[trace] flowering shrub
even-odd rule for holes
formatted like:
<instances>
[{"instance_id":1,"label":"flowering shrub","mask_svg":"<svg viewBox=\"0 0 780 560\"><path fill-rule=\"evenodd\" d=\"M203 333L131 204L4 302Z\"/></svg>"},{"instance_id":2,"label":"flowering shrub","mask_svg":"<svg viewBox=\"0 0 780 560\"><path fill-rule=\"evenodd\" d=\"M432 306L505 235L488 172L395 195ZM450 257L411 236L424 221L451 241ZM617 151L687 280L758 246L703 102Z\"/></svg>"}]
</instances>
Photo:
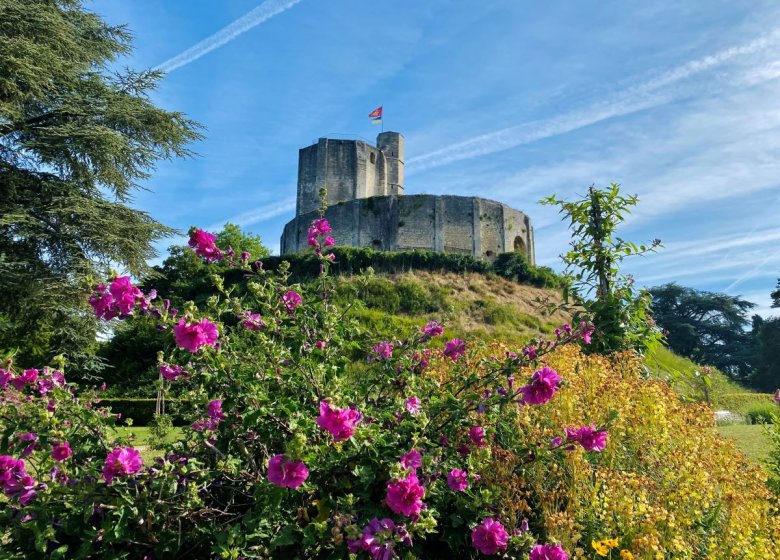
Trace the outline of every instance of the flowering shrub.
<instances>
[{"instance_id":1,"label":"flowering shrub","mask_svg":"<svg viewBox=\"0 0 780 560\"><path fill-rule=\"evenodd\" d=\"M476 558L485 556L558 560L587 557L583 543L614 536L629 554L644 555L650 545L665 546L669 543L650 539L644 526L611 510L627 488L664 495L664 485L628 485L630 460L617 452L624 444L643 449L648 461L662 462L663 437L629 431L622 415L641 425L627 404L616 418L605 398L582 405L580 398L611 394L608 386L584 390L581 371L589 368L582 355L565 347L592 335L590 325L563 326L556 339L515 350L440 339L444 329L437 323L419 325L390 342L361 348L365 359L359 376L349 366L357 328L331 300L327 223L319 219L308 233L323 272L311 286L288 285L285 270L271 274L242 258L247 287L239 298L217 281L218 294L202 308L186 305L181 315L169 305L125 286L122 306L102 317L143 315L154 320L169 342L159 358L161 386L175 386L191 422L182 440L172 444L155 460L144 460L138 450L111 434L118 418L102 406L95 392L80 393L55 370L17 372L10 363L0 370L0 411L6 434L0 441L0 547L15 557L206 558ZM224 254L205 233L196 231L191 244L206 262ZM734 529L740 538L771 545L771 535L746 521ZM615 384L637 377L630 364L617 374L613 364L602 362L599 370ZM659 474L694 496L691 485L674 478L677 472L695 475L674 462L675 472ZM754 500L749 512L770 521ZM669 394L652 401L672 407ZM617 459L623 460L625 471L610 470ZM647 493L646 504L666 502ZM721 488L707 497L714 508ZM732 496L722 507L747 500ZM604 509L585 506L592 499ZM738 490L755 490L744 481Z\"/></svg>"}]
</instances>

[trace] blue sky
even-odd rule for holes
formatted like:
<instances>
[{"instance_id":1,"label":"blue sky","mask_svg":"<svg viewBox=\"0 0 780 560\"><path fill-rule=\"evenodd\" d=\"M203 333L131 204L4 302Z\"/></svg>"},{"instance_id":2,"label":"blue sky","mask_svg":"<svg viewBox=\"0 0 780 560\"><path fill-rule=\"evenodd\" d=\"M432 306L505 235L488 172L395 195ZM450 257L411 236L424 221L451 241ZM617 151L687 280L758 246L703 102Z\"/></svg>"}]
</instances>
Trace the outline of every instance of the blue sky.
<instances>
[{"instance_id":1,"label":"blue sky","mask_svg":"<svg viewBox=\"0 0 780 560\"><path fill-rule=\"evenodd\" d=\"M406 193L481 195L505 202L529 214L535 226L537 262L560 269L558 255L567 247L568 231L553 209L537 204L547 194L568 198L584 193L589 184L621 183L625 192L639 195L641 203L622 232L633 241L660 238L666 247L657 254L625 263L642 286L674 281L701 289L738 294L758 304L758 312L769 315L769 295L780 274L780 5L775 1L605 1L555 2L408 0L381 3L362 0L194 0L179 2L99 0L88 5L112 23L126 23L135 35L135 52L120 64L138 68L161 67L169 71L153 97L163 107L184 112L207 127L207 138L195 146L197 158L162 163L134 203L165 223L184 231L192 225L217 229L228 220L261 235L267 245L277 251L282 227L294 214L298 149L334 132L373 139L378 131L366 114L380 104L385 107L385 130L399 130L406 138Z\"/></svg>"}]
</instances>

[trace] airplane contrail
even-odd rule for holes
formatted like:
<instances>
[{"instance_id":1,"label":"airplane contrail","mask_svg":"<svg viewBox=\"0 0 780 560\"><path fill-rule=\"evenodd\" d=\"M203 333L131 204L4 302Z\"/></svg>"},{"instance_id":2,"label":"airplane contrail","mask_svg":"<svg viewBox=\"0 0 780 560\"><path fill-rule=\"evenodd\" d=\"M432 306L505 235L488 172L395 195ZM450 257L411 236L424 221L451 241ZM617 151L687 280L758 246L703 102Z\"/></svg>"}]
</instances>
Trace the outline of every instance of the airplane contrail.
<instances>
[{"instance_id":1,"label":"airplane contrail","mask_svg":"<svg viewBox=\"0 0 780 560\"><path fill-rule=\"evenodd\" d=\"M675 98L675 93L668 87L694 75L709 70L739 57L762 51L775 44L780 36L780 29L744 44L723 50L711 55L690 61L649 80L615 93L608 99L584 108L549 118L532 121L481 135L408 159L407 170L413 173L482 155L498 152L520 145L565 133L617 116L623 116L660 105Z\"/></svg>"},{"instance_id":2,"label":"airplane contrail","mask_svg":"<svg viewBox=\"0 0 780 560\"><path fill-rule=\"evenodd\" d=\"M198 59L210 52L227 43L271 18L291 8L302 0L267 0L220 30L177 55L158 65L155 69L169 73Z\"/></svg>"},{"instance_id":3,"label":"airplane contrail","mask_svg":"<svg viewBox=\"0 0 780 560\"><path fill-rule=\"evenodd\" d=\"M274 205L268 205L257 208L229 218L219 223L212 224L209 229L212 230L219 230L227 222L235 224L241 227L245 227L266 221L295 210L296 202L296 198L290 198L282 201Z\"/></svg>"}]
</instances>

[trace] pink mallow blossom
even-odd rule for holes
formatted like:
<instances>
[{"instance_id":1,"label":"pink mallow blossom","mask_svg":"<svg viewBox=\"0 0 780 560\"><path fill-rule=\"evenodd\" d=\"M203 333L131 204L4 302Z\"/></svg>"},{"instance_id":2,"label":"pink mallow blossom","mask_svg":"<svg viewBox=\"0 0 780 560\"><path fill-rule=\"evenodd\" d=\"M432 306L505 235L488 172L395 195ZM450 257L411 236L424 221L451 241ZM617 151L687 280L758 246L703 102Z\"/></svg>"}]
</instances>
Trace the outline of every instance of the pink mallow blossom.
<instances>
[{"instance_id":1,"label":"pink mallow blossom","mask_svg":"<svg viewBox=\"0 0 780 560\"><path fill-rule=\"evenodd\" d=\"M15 459L14 457L6 455L0 455L0 489L10 498L18 498L22 505L29 503L36 494L35 489L36 484L33 478L26 473L25 462L23 459Z\"/></svg>"},{"instance_id":2,"label":"pink mallow blossom","mask_svg":"<svg viewBox=\"0 0 780 560\"><path fill-rule=\"evenodd\" d=\"M394 346L391 342L383 341L378 344L372 347L373 354L373 358L377 360L389 360L392 356Z\"/></svg>"},{"instance_id":3,"label":"pink mallow blossom","mask_svg":"<svg viewBox=\"0 0 780 560\"><path fill-rule=\"evenodd\" d=\"M421 402L419 398L415 396L411 396L406 400L405 405L406 411L413 415L416 415L420 413L420 406Z\"/></svg>"},{"instance_id":4,"label":"pink mallow blossom","mask_svg":"<svg viewBox=\"0 0 780 560\"><path fill-rule=\"evenodd\" d=\"M417 449L413 449L408 452L403 454L401 457L400 464L406 469L416 469L422 467L422 455Z\"/></svg>"},{"instance_id":5,"label":"pink mallow blossom","mask_svg":"<svg viewBox=\"0 0 780 560\"><path fill-rule=\"evenodd\" d=\"M457 492L463 491L467 488L469 484L468 479L468 473L462 470L458 469L452 469L448 474L447 479L447 483L450 489Z\"/></svg>"},{"instance_id":6,"label":"pink mallow blossom","mask_svg":"<svg viewBox=\"0 0 780 560\"><path fill-rule=\"evenodd\" d=\"M12 383L17 390L22 390L25 385L30 385L34 384L37 380L39 376L39 371L36 369L25 369L21 375L12 379Z\"/></svg>"},{"instance_id":7,"label":"pink mallow blossom","mask_svg":"<svg viewBox=\"0 0 780 560\"><path fill-rule=\"evenodd\" d=\"M372 560L391 560L398 557L394 547L398 544L402 544L406 546L411 546L412 542L409 534L403 525L396 525L390 518L379 519L374 517L363 530L361 535L355 539L348 539L348 549L351 554L357 554L362 551L367 552Z\"/></svg>"},{"instance_id":8,"label":"pink mallow blossom","mask_svg":"<svg viewBox=\"0 0 780 560\"><path fill-rule=\"evenodd\" d=\"M153 289L147 298L138 287L132 284L129 276L119 276L114 278L108 288L102 284L95 286L92 295L89 299L89 303L93 307L96 317L109 320L117 316L126 317L132 313L137 304L143 309L147 308L157 294Z\"/></svg>"},{"instance_id":9,"label":"pink mallow blossom","mask_svg":"<svg viewBox=\"0 0 780 560\"><path fill-rule=\"evenodd\" d=\"M160 374L165 380L172 381L176 381L180 379L189 379L189 377L181 366L175 365L161 364L159 367Z\"/></svg>"},{"instance_id":10,"label":"pink mallow blossom","mask_svg":"<svg viewBox=\"0 0 780 560\"><path fill-rule=\"evenodd\" d=\"M503 525L499 521L492 518L485 518L478 526L474 528L471 535L472 545L481 553L487 555L494 555L500 550L502 551L506 549L509 537L507 532Z\"/></svg>"},{"instance_id":11,"label":"pink mallow blossom","mask_svg":"<svg viewBox=\"0 0 780 560\"><path fill-rule=\"evenodd\" d=\"M460 339L456 338L447 342L443 351L444 355L451 358L452 361L456 361L465 354L466 348L465 342Z\"/></svg>"},{"instance_id":12,"label":"pink mallow blossom","mask_svg":"<svg viewBox=\"0 0 780 560\"><path fill-rule=\"evenodd\" d=\"M271 483L279 487L294 489L298 488L309 477L309 471L305 464L299 460L288 460L284 454L278 454L269 461L268 474L268 478Z\"/></svg>"},{"instance_id":13,"label":"pink mallow blossom","mask_svg":"<svg viewBox=\"0 0 780 560\"><path fill-rule=\"evenodd\" d=\"M242 320L241 325L245 328L249 330L255 331L259 331L263 328L266 327L266 323L262 319L261 314L255 314L250 311L246 311L238 317Z\"/></svg>"},{"instance_id":14,"label":"pink mallow blossom","mask_svg":"<svg viewBox=\"0 0 780 560\"><path fill-rule=\"evenodd\" d=\"M213 234L198 228L194 228L190 232L189 246L195 249L196 255L202 257L208 262L218 261L224 258L222 251L216 246L216 236Z\"/></svg>"},{"instance_id":15,"label":"pink mallow blossom","mask_svg":"<svg viewBox=\"0 0 780 560\"><path fill-rule=\"evenodd\" d=\"M113 298L113 304L119 312L119 316L126 316L131 314L137 299L143 298L143 294L140 289L132 285L131 281L129 276L119 276L113 280L109 288L109 292Z\"/></svg>"},{"instance_id":16,"label":"pink mallow blossom","mask_svg":"<svg viewBox=\"0 0 780 560\"><path fill-rule=\"evenodd\" d=\"M431 321L424 326L420 329L423 335L428 338L432 338L443 334L443 327L439 323L435 321Z\"/></svg>"},{"instance_id":17,"label":"pink mallow blossom","mask_svg":"<svg viewBox=\"0 0 780 560\"><path fill-rule=\"evenodd\" d=\"M567 552L563 549L561 545L545 544L535 544L530 552L529 560L570 560Z\"/></svg>"},{"instance_id":18,"label":"pink mallow blossom","mask_svg":"<svg viewBox=\"0 0 780 560\"><path fill-rule=\"evenodd\" d=\"M561 378L555 370L547 366L535 371L529 383L520 389L523 394L523 400L526 404L539 405L546 403L551 399L559 389L559 385Z\"/></svg>"},{"instance_id":19,"label":"pink mallow blossom","mask_svg":"<svg viewBox=\"0 0 780 560\"><path fill-rule=\"evenodd\" d=\"M292 314L295 310L298 307L302 304L302 300L301 295L294 291L288 291L281 296L281 301L285 306L289 314Z\"/></svg>"},{"instance_id":20,"label":"pink mallow blossom","mask_svg":"<svg viewBox=\"0 0 780 560\"><path fill-rule=\"evenodd\" d=\"M126 447L124 448L116 448L107 455L102 471L104 479L110 484L115 477L131 475L137 473L143 467L143 461L138 451L132 447Z\"/></svg>"},{"instance_id":21,"label":"pink mallow blossom","mask_svg":"<svg viewBox=\"0 0 780 560\"><path fill-rule=\"evenodd\" d=\"M207 319L201 319L201 321L194 323L188 323L184 319L180 319L178 324L173 328L176 344L180 347L194 353L198 351L203 345L214 346L219 335L216 325Z\"/></svg>"},{"instance_id":22,"label":"pink mallow blossom","mask_svg":"<svg viewBox=\"0 0 780 560\"><path fill-rule=\"evenodd\" d=\"M596 424L588 425L577 428L566 428L565 431L567 437L567 441L579 443L585 450L600 452L605 449L607 440L607 434L606 430L602 430L597 429Z\"/></svg>"},{"instance_id":23,"label":"pink mallow blossom","mask_svg":"<svg viewBox=\"0 0 780 560\"><path fill-rule=\"evenodd\" d=\"M472 443L476 446L481 448L486 446L487 444L484 428L481 426L473 426L469 431L469 437Z\"/></svg>"},{"instance_id":24,"label":"pink mallow blossom","mask_svg":"<svg viewBox=\"0 0 780 560\"><path fill-rule=\"evenodd\" d=\"M362 420L363 414L355 410L347 408L343 409L331 406L326 399L320 403L320 414L316 421L319 426L330 433L336 442L348 439L355 433L356 425Z\"/></svg>"},{"instance_id":25,"label":"pink mallow blossom","mask_svg":"<svg viewBox=\"0 0 780 560\"><path fill-rule=\"evenodd\" d=\"M387 487L386 501L388 506L393 512L402 514L407 517L417 516L423 507L422 499L425 497L425 489L420 483L415 473L411 473L405 478L388 482Z\"/></svg>"},{"instance_id":26,"label":"pink mallow blossom","mask_svg":"<svg viewBox=\"0 0 780 560\"><path fill-rule=\"evenodd\" d=\"M53 459L58 462L62 462L68 459L72 454L69 442L65 440L65 442L55 445L51 454Z\"/></svg>"}]
</instances>

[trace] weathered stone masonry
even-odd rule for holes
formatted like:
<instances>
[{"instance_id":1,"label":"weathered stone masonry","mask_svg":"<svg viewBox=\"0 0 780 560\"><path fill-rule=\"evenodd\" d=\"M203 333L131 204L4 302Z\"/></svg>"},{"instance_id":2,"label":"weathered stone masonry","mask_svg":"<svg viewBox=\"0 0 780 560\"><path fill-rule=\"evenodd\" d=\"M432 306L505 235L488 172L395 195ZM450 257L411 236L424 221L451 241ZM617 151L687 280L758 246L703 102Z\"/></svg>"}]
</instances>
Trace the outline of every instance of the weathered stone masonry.
<instances>
[{"instance_id":1,"label":"weathered stone masonry","mask_svg":"<svg viewBox=\"0 0 780 560\"><path fill-rule=\"evenodd\" d=\"M432 250L441 252L466 254L491 261L500 252L516 251L524 253L531 263L535 263L533 229L528 216L502 203L478 197L423 195L403 195L403 136L394 132L384 132L377 137L377 148L359 140L336 140L321 138L316 144L300 150L296 217L285 226L281 241L281 254L293 253L306 249L308 227L317 216L320 187L328 190L326 217L332 225L336 244L390 251L405 250Z\"/></svg>"}]
</instances>

